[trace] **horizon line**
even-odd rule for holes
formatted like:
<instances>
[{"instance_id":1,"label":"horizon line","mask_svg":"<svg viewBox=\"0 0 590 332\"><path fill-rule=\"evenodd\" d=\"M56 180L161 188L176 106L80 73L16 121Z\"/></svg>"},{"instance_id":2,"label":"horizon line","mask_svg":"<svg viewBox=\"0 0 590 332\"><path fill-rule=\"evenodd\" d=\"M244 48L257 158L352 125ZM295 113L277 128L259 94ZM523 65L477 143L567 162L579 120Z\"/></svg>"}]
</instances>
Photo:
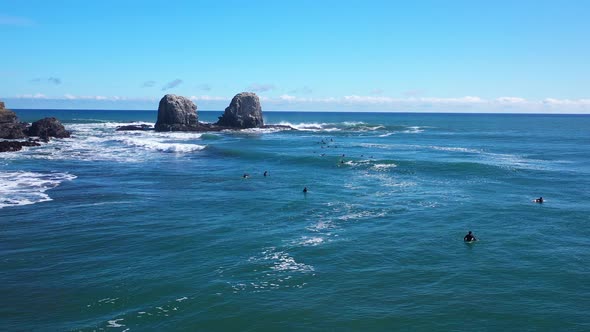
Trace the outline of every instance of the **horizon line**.
<instances>
[{"instance_id":1,"label":"horizon line","mask_svg":"<svg viewBox=\"0 0 590 332\"><path fill-rule=\"evenodd\" d=\"M427 111L423 112L417 111L374 111L376 110L364 111L338 110L263 110L263 112L278 113L350 113L381 113L404 114L462 114L485 115L579 115L590 116L590 113L558 112L499 112L473 111L469 112L463 111L443 111L437 112ZM71 108L12 108L6 110L17 111L93 111L134 112L153 112L157 114L158 110L140 109L111 109L87 108L83 109ZM195 112L224 112L224 110L203 109L205 110L198 110Z\"/></svg>"}]
</instances>

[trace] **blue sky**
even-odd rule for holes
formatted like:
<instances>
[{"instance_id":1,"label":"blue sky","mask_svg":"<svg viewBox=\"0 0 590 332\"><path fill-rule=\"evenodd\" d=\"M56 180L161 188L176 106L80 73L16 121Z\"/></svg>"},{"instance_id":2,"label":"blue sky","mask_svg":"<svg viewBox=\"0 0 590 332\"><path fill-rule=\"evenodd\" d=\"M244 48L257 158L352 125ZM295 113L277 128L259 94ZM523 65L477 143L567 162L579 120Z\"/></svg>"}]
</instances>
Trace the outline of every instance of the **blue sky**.
<instances>
[{"instance_id":1,"label":"blue sky","mask_svg":"<svg viewBox=\"0 0 590 332\"><path fill-rule=\"evenodd\" d=\"M515 112L590 113L590 1L310 1L59 1L0 0L0 97L12 108L61 108L156 109L158 100L167 92L192 97L200 109L223 109L235 93L254 90L261 97L264 110L300 110L472 112Z\"/></svg>"}]
</instances>

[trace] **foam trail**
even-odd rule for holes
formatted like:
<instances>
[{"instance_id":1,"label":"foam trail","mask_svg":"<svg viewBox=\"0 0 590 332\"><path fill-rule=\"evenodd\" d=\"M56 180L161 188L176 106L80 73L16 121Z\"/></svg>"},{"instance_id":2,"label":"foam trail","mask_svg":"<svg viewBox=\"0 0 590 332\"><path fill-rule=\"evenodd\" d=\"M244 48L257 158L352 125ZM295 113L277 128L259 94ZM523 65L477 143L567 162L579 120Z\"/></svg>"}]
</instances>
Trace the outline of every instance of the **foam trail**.
<instances>
[{"instance_id":1,"label":"foam trail","mask_svg":"<svg viewBox=\"0 0 590 332\"><path fill-rule=\"evenodd\" d=\"M127 137L121 140L124 144L135 147L139 147L144 149L149 150L164 152L173 152L184 153L203 150L207 146L203 145L194 144L176 143L169 143L164 141L142 137L142 138Z\"/></svg>"},{"instance_id":2,"label":"foam trail","mask_svg":"<svg viewBox=\"0 0 590 332\"><path fill-rule=\"evenodd\" d=\"M339 130L335 128L327 129L325 128L330 124L324 123L299 123L297 124L283 121L278 124L281 125L289 126L298 130L303 131L330 131Z\"/></svg>"},{"instance_id":3,"label":"foam trail","mask_svg":"<svg viewBox=\"0 0 590 332\"><path fill-rule=\"evenodd\" d=\"M125 320L123 319L115 319L113 320L109 320L108 323L110 325L107 325L108 328L125 327L125 325L124 324L120 324L117 322Z\"/></svg>"},{"instance_id":4,"label":"foam trail","mask_svg":"<svg viewBox=\"0 0 590 332\"><path fill-rule=\"evenodd\" d=\"M306 246L316 246L320 245L324 243L324 238L315 236L316 237L309 237L305 236L300 239L295 241L294 242L295 245Z\"/></svg>"},{"instance_id":5,"label":"foam trail","mask_svg":"<svg viewBox=\"0 0 590 332\"><path fill-rule=\"evenodd\" d=\"M53 200L45 192L48 190L56 187L64 181L71 181L77 176L66 173L45 173L24 172L4 172L0 173L0 209L6 207L24 205L28 205Z\"/></svg>"},{"instance_id":6,"label":"foam trail","mask_svg":"<svg viewBox=\"0 0 590 332\"><path fill-rule=\"evenodd\" d=\"M384 171L391 168L395 168L398 166L395 164L377 164L373 165L373 167L374 169L380 171Z\"/></svg>"}]
</instances>

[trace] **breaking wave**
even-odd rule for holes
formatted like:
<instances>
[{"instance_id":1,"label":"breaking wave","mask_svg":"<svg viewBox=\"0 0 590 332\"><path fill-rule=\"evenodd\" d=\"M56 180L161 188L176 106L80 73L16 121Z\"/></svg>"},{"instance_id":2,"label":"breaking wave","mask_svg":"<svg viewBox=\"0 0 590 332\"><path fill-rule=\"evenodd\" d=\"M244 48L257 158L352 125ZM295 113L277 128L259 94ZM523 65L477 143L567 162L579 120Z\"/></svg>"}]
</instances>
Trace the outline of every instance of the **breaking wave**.
<instances>
[{"instance_id":1,"label":"breaking wave","mask_svg":"<svg viewBox=\"0 0 590 332\"><path fill-rule=\"evenodd\" d=\"M159 153L170 153L183 154L194 153L204 149L208 146L202 142L203 133L189 132L156 132L152 130L140 131L116 131L118 127L131 124L136 125L153 125L152 123L138 122L130 123L103 122L99 123L83 123L67 124L65 128L72 132L72 138L55 139L34 149L27 149L15 154L7 154L6 157L13 159L77 160L92 161L140 162L150 158L157 157ZM210 134L206 139L212 139Z\"/></svg>"},{"instance_id":2,"label":"breaking wave","mask_svg":"<svg viewBox=\"0 0 590 332\"><path fill-rule=\"evenodd\" d=\"M293 123L284 121L277 124L291 127L300 131L323 132L353 131L358 132L366 132L382 130L388 129L384 126L379 124L372 124L364 122L354 122L348 121L336 123L315 122L307 123Z\"/></svg>"}]
</instances>

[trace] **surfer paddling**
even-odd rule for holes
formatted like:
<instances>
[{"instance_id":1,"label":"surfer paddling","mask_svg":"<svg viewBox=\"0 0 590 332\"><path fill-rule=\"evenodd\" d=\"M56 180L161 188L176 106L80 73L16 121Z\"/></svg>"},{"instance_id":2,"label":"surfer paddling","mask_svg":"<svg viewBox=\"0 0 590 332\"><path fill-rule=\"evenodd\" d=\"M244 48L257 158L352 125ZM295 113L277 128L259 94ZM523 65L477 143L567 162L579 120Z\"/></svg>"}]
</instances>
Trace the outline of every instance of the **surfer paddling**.
<instances>
[{"instance_id":1,"label":"surfer paddling","mask_svg":"<svg viewBox=\"0 0 590 332\"><path fill-rule=\"evenodd\" d=\"M472 231L469 231L467 235L465 235L464 240L464 242L472 242L477 241L476 237L472 234Z\"/></svg>"}]
</instances>

